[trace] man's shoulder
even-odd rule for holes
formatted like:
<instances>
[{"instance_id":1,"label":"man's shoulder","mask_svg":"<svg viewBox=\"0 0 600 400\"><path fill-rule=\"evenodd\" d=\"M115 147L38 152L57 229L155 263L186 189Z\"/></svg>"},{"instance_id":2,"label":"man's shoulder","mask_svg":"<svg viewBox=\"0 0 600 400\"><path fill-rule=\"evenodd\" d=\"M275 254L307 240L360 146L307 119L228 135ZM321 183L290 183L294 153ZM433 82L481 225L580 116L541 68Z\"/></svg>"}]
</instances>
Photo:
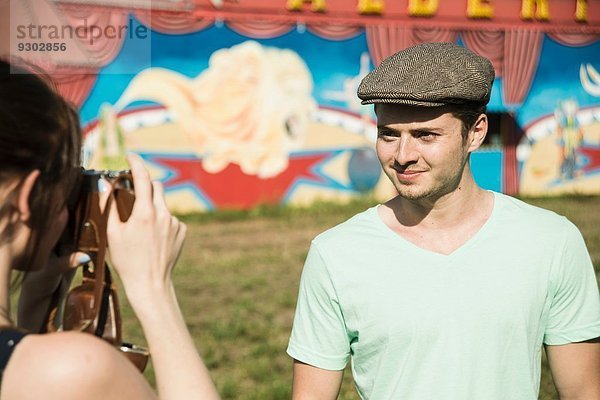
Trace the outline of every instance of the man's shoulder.
<instances>
[{"instance_id":1,"label":"man's shoulder","mask_svg":"<svg viewBox=\"0 0 600 400\"><path fill-rule=\"evenodd\" d=\"M555 212L529 203L523 200L507 195L499 193L495 193L495 198L498 203L499 222L503 225L522 231L534 231L541 234L563 233L567 230L570 231L577 230L574 224L565 217Z\"/></svg>"}]
</instances>

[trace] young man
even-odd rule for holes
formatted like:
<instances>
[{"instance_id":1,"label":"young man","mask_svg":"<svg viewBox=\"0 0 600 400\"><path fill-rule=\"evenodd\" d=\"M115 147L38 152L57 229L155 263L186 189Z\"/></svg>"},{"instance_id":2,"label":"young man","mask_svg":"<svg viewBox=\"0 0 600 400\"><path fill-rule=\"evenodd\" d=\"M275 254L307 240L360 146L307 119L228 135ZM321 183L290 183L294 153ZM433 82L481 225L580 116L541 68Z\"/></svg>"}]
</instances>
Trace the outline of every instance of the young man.
<instances>
[{"instance_id":1,"label":"young man","mask_svg":"<svg viewBox=\"0 0 600 400\"><path fill-rule=\"evenodd\" d=\"M409 48L388 58L362 81L357 93L364 104L375 104L378 126L377 153L383 169L399 193L397 197L357 215L313 240L303 271L294 325L287 353L294 358L293 399L335 399L339 391L343 370L351 357L354 381L362 399L382 399L533 400L538 398L542 344L546 350L560 399L600 399L600 303L596 278L585 244L577 228L563 217L512 198L477 187L470 170L469 155L483 143L488 125L485 109L495 74L489 61L460 46L448 43L430 43Z\"/></svg>"}]
</instances>

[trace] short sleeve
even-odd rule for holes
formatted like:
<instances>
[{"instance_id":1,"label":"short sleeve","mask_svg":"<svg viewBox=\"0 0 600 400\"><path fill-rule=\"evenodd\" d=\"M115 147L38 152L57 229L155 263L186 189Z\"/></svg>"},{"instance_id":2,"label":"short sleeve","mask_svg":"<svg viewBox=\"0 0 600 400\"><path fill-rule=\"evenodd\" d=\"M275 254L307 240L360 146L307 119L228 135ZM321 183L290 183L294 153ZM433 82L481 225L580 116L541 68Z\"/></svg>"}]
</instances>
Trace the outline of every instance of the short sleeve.
<instances>
[{"instance_id":1,"label":"short sleeve","mask_svg":"<svg viewBox=\"0 0 600 400\"><path fill-rule=\"evenodd\" d=\"M548 345L558 345L583 341L600 337L600 298L597 281L592 263L584 241L578 229L571 223L567 221L565 228L565 238L559 263L553 272L552 283L552 299L543 342Z\"/></svg>"},{"instance_id":2,"label":"short sleeve","mask_svg":"<svg viewBox=\"0 0 600 400\"><path fill-rule=\"evenodd\" d=\"M340 305L332 280L326 265L315 243L313 242L306 259L301 279L295 316L292 331L287 350L288 354L295 359L316 367L329 370L340 370L344 369L350 357L350 346Z\"/></svg>"}]
</instances>

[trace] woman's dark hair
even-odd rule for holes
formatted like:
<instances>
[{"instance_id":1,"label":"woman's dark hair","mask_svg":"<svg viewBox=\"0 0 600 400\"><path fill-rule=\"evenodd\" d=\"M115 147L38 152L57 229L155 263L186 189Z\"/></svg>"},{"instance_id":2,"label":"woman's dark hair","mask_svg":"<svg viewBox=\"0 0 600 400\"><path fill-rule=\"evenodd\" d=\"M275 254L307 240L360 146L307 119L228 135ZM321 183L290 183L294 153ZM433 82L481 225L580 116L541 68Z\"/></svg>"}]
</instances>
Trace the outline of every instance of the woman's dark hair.
<instances>
[{"instance_id":1,"label":"woman's dark hair","mask_svg":"<svg viewBox=\"0 0 600 400\"><path fill-rule=\"evenodd\" d=\"M81 136L78 114L56 91L50 80L41 73L28 66L19 66L0 59L0 184L19 179L19 186L27 174L37 169L40 173L29 198L31 213L31 217L28 223L32 232L21 268L29 268L44 236L44 232L54 223L57 213L61 210L74 187L79 173ZM16 213L14 202L17 190L13 190L4 200L0 200L0 221L5 221ZM9 222L0 233L0 243L14 236L14 229Z\"/></svg>"}]
</instances>

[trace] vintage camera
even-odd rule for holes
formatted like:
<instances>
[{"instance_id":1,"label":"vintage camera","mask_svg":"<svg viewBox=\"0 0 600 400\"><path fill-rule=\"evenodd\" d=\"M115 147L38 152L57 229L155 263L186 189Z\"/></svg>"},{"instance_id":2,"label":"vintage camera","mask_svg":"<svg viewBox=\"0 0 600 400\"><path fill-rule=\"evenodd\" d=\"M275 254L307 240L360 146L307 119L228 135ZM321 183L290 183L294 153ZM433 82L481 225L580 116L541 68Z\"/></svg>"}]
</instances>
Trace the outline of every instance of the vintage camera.
<instances>
[{"instance_id":1,"label":"vintage camera","mask_svg":"<svg viewBox=\"0 0 600 400\"><path fill-rule=\"evenodd\" d=\"M133 188L133 179L130 171L99 171L82 169L79 181L69 202L69 220L61 241L62 253L78 251L89 254L91 261L82 267L82 283L69 290L64 301L62 313L57 319L64 330L74 330L93 334L105 340L116 347L129 358L139 370L144 371L149 355L148 350L122 341L121 334L121 321L119 303L115 286L105 259L107 247L107 225L112 203L115 202L121 221L125 222L131 214L135 198ZM101 191L100 182L101 178L110 183L110 190ZM106 204L101 204L101 199L106 199Z\"/></svg>"},{"instance_id":2,"label":"vintage camera","mask_svg":"<svg viewBox=\"0 0 600 400\"><path fill-rule=\"evenodd\" d=\"M100 204L101 194L100 180L110 183L112 190L109 197L109 202L116 201L118 211L121 221L125 222L130 216L135 199L132 176L129 170L114 171L110 170L90 170L81 168L77 182L70 195L67 202L69 217L66 227L55 249L56 255L64 255L79 251L84 252L97 251L99 236L105 228L101 226L107 218L108 214L103 215L106 205Z\"/></svg>"},{"instance_id":3,"label":"vintage camera","mask_svg":"<svg viewBox=\"0 0 600 400\"><path fill-rule=\"evenodd\" d=\"M105 206L109 206L112 201L116 202L118 211L121 221L126 221L131 213L135 198L133 188L133 180L130 170L116 171L82 170L78 182L69 203L69 221L67 225L67 234L71 236L71 242L74 249L82 252L95 251L97 246L100 225L106 222L109 209L105 210ZM106 205L100 204L101 190L100 183L102 179L110 184L112 192L108 198ZM105 230L106 226L101 226Z\"/></svg>"}]
</instances>

